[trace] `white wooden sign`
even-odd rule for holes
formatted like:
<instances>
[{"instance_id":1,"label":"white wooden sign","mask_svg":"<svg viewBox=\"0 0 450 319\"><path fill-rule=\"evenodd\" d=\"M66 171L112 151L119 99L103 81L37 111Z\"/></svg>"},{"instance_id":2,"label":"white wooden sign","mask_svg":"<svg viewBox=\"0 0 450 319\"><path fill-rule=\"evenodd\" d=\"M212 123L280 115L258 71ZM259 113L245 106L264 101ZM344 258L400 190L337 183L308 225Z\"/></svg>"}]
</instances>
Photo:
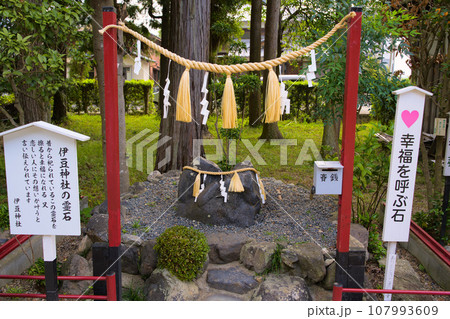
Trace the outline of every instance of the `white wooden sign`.
<instances>
[{"instance_id":1,"label":"white wooden sign","mask_svg":"<svg viewBox=\"0 0 450 319\"><path fill-rule=\"evenodd\" d=\"M394 134L391 155L390 166L383 231L383 241L391 242L407 242L409 238L409 233L413 200L417 166L419 152L425 97L432 94L417 87L411 86L393 92L393 94L398 95L394 129Z\"/></svg>"},{"instance_id":2,"label":"white wooden sign","mask_svg":"<svg viewBox=\"0 0 450 319\"><path fill-rule=\"evenodd\" d=\"M447 134L446 145L445 154L445 158L443 174L445 176L450 176L450 124L448 127ZM450 116L450 113L449 114Z\"/></svg>"},{"instance_id":3,"label":"white wooden sign","mask_svg":"<svg viewBox=\"0 0 450 319\"><path fill-rule=\"evenodd\" d=\"M390 167L383 230L383 241L388 242L387 246L386 267L383 288L388 290L393 288L396 258L396 246L397 242L407 242L409 238L409 233L413 200L421 134L423 116L425 99L425 95L431 95L433 94L417 87L411 86L393 92L393 94L398 95L394 128L394 134L391 155ZM384 301L391 301L391 294L384 294Z\"/></svg>"},{"instance_id":4,"label":"white wooden sign","mask_svg":"<svg viewBox=\"0 0 450 319\"><path fill-rule=\"evenodd\" d=\"M4 140L5 159L10 225L11 234L50 235L80 235L80 219L77 158L76 140L87 141L89 137L43 122L35 122L4 132L0 133Z\"/></svg>"}]
</instances>

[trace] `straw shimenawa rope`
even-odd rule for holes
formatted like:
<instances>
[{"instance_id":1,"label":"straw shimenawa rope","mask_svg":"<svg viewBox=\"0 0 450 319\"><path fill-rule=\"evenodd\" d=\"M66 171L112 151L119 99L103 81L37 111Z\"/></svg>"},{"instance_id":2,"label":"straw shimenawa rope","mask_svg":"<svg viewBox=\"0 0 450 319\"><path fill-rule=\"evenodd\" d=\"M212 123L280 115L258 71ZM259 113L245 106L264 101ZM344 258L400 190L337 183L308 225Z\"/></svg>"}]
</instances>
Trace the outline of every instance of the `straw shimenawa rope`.
<instances>
[{"instance_id":1,"label":"straw shimenawa rope","mask_svg":"<svg viewBox=\"0 0 450 319\"><path fill-rule=\"evenodd\" d=\"M228 74L238 73L252 71L260 71L272 68L305 54L316 48L325 42L338 30L346 26L347 24L347 20L356 16L356 12L352 12L347 15L324 36L312 44L297 51L291 52L274 59L260 62L229 65L221 65L191 60L182 57L160 46L136 32L126 27L123 22L119 22L119 25L109 25L98 31L102 34L111 28L119 29L134 36L136 38L161 54L181 65L182 65L189 69L194 69L217 73Z\"/></svg>"},{"instance_id":2,"label":"straw shimenawa rope","mask_svg":"<svg viewBox=\"0 0 450 319\"><path fill-rule=\"evenodd\" d=\"M123 22L119 22L119 25L109 25L99 31L102 34L111 28L116 28L130 34L156 51L186 68L180 81L177 98L176 120L182 122L192 122L189 77L189 70L194 69L217 73L226 74L227 76L222 102L223 128L228 129L236 128L237 111L232 81L230 75L235 73L239 73L251 71L259 71L270 69L268 80L265 108L265 123L271 123L279 121L281 116L280 109L280 94L278 80L273 68L288 61L296 58L307 53L321 45L331 37L337 30L342 28L347 25L347 19L352 18L356 16L356 12L352 12L347 15L324 36L312 44L300 50L288 53L278 58L260 62L229 65L221 65L204 62L195 61L184 58L160 46L136 32L126 27Z\"/></svg>"},{"instance_id":3,"label":"straw shimenawa rope","mask_svg":"<svg viewBox=\"0 0 450 319\"><path fill-rule=\"evenodd\" d=\"M230 171L213 172L200 170L194 167L188 166L184 166L182 170L188 169L198 173L193 188L193 196L196 197L199 195L200 191L199 192L200 186L200 175L202 174L219 176L220 175L228 175L233 174L229 187L228 191L233 192L245 192L244 188L238 174L240 172L249 171L253 171L259 177L259 171L253 168L243 168ZM257 183L260 187L261 193L265 200L266 196L265 191L261 178L258 177L258 181Z\"/></svg>"}]
</instances>

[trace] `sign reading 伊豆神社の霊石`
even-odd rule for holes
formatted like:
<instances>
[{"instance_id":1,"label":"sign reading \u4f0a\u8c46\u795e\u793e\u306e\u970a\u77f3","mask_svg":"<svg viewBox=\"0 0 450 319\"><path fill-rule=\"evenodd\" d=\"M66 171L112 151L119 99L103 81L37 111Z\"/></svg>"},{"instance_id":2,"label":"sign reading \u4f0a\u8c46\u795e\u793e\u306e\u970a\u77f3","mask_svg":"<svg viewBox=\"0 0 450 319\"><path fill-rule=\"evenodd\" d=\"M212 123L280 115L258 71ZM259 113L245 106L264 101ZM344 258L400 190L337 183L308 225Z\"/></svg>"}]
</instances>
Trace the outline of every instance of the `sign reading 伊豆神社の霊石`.
<instances>
[{"instance_id":1,"label":"sign reading \u4f0a\u8c46\u795e\u793e\u306e\u970a\u77f3","mask_svg":"<svg viewBox=\"0 0 450 319\"><path fill-rule=\"evenodd\" d=\"M432 94L417 87L408 87L392 92L398 96L394 130L394 134L391 155L389 177L386 201L386 206L383 229L383 241L388 242L407 242L409 238L409 233L417 167L423 117L425 96Z\"/></svg>"},{"instance_id":2,"label":"sign reading \u4f0a\u8c46\u795e\u793e\u306e\u970a\u77f3","mask_svg":"<svg viewBox=\"0 0 450 319\"><path fill-rule=\"evenodd\" d=\"M80 220L76 140L86 141L89 137L43 122L34 122L0 134L4 139L5 162L11 234L50 235L80 235Z\"/></svg>"}]
</instances>

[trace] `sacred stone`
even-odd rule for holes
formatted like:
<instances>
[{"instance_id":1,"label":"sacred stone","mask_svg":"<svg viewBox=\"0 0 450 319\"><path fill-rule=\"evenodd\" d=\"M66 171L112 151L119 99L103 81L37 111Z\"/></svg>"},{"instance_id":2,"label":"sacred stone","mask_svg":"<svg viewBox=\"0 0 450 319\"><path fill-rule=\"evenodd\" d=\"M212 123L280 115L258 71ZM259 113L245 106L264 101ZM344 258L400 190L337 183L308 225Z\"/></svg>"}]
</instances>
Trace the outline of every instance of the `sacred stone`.
<instances>
[{"instance_id":1,"label":"sacred stone","mask_svg":"<svg viewBox=\"0 0 450 319\"><path fill-rule=\"evenodd\" d=\"M256 215L259 211L261 207L261 197L258 183L256 173L252 171L246 171L238 173L241 181L244 188L244 192L229 192L228 190L233 174L222 175L227 197L226 203L224 197L221 193L220 187L221 175L215 175L201 174L201 181L203 188L198 196L196 201L193 195L193 187L198 173L186 168L181 175L178 185L178 199L177 215L183 217L211 225L233 225L241 227L247 227L254 224ZM203 171L212 172L223 172L214 162L198 156L193 163L193 167ZM248 160L236 165L233 170L244 168L253 168L252 164Z\"/></svg>"}]
</instances>

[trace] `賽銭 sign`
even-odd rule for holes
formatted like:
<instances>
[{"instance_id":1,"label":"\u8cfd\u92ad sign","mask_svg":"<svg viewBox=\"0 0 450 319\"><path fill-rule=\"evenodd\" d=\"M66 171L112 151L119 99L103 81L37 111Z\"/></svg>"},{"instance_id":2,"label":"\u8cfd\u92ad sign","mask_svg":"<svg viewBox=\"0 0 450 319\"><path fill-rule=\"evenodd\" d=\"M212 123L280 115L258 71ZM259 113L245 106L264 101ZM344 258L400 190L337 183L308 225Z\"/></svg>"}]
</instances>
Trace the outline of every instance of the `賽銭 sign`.
<instances>
[{"instance_id":1,"label":"\u8cfd\u92ad sign","mask_svg":"<svg viewBox=\"0 0 450 319\"><path fill-rule=\"evenodd\" d=\"M89 137L43 122L35 122L1 133L4 139L5 161L10 224L11 234L53 235L80 235L80 220L76 140L87 141Z\"/></svg>"},{"instance_id":2,"label":"\u8cfd\u92ad sign","mask_svg":"<svg viewBox=\"0 0 450 319\"><path fill-rule=\"evenodd\" d=\"M417 167L421 134L425 97L432 94L417 87L411 86L392 92L398 96L395 120L393 142L392 146L390 166L383 231L383 241L388 242L407 242L409 238L409 233Z\"/></svg>"}]
</instances>

